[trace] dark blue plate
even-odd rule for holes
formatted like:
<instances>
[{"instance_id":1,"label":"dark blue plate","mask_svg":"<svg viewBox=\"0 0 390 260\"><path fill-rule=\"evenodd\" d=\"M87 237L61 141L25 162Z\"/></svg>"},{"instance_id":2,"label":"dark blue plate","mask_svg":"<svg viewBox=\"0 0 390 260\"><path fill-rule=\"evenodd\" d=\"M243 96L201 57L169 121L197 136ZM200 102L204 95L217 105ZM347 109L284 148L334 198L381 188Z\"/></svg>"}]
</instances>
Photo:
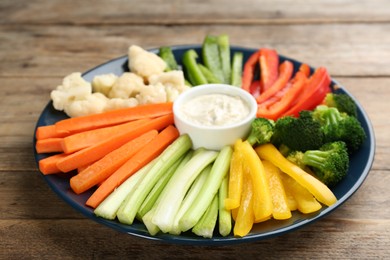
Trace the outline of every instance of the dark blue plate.
<instances>
[{"instance_id":1,"label":"dark blue plate","mask_svg":"<svg viewBox=\"0 0 390 260\"><path fill-rule=\"evenodd\" d=\"M302 214L295 211L292 218L284 221L274 220L270 220L262 223L256 224L248 235L242 238L234 237L232 234L226 237L221 237L216 231L213 238L209 239L199 237L189 232L184 233L178 236L160 233L155 236L150 236L143 224L139 222L129 225L124 225L116 221L106 220L95 216L92 209L84 205L87 199L91 195L92 191L87 192L81 195L77 195L70 190L69 181L69 176L48 175L43 177L52 190L70 205L90 219L114 229L123 232L136 236L154 240L180 244L203 245L215 245L230 244L255 241L269 238L293 231L317 220L327 215L343 204L346 200L350 198L361 185L367 176L371 168L374 159L375 147L374 131L367 115L357 100L355 99L358 106L358 118L367 134L367 138L361 148L353 154L350 160L350 165L348 176L335 187L332 190L338 199L337 203L329 207L324 207L319 211L314 214ZM127 63L127 56L123 56L98 66L84 73L83 76L87 81L91 81L94 76L107 73L113 73L119 75L128 70ZM50 101L43 111L35 127L52 124L67 117L63 112L59 112L54 109ZM192 48L200 53L201 45L192 45L190 46L178 46L172 47L173 51L178 62L180 62L185 51ZM237 47L232 47L232 52L241 51L244 55L244 62L257 49L252 49ZM351 96L341 85L332 80L332 87L337 85L339 88L334 88L334 92L346 93ZM289 60L293 62L296 69L301 63L292 59L280 55L281 60ZM34 148L34 152L36 162L43 158L49 156L49 154L37 154ZM34 131L34 147L36 140ZM153 52L159 51L154 48Z\"/></svg>"}]
</instances>

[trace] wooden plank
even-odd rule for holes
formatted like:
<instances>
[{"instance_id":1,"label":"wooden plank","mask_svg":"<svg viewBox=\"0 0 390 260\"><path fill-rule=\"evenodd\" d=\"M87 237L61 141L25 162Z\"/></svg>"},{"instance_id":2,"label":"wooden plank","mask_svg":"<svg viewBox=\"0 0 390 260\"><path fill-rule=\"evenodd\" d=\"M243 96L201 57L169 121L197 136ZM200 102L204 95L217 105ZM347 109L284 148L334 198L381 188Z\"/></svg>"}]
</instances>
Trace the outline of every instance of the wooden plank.
<instances>
[{"instance_id":1,"label":"wooden plank","mask_svg":"<svg viewBox=\"0 0 390 260\"><path fill-rule=\"evenodd\" d=\"M260 258L271 259L324 259L324 255L330 259L380 259L390 254L389 244L390 224L389 220L363 221L344 220L341 225L339 221L327 218L315 224L282 236L256 242L238 245L211 246L178 245L155 241L120 233L86 220L23 220L9 219L0 222L0 234L8 234L2 237L0 258L5 259L125 259L130 257L137 259L170 259L174 258L187 259L203 259L209 257L215 259L256 259Z\"/></svg>"},{"instance_id":2,"label":"wooden plank","mask_svg":"<svg viewBox=\"0 0 390 260\"><path fill-rule=\"evenodd\" d=\"M73 0L64 2L59 0L48 1L34 1L26 2L22 0L13 0L9 1L2 1L0 5L0 23L6 24L61 24L78 25L133 24L180 25L197 24L237 24L244 25L248 24L313 23L347 23L364 21L369 22L387 22L390 18L389 2L385 0L372 1L368 0L352 1L323 0L319 1L294 1L293 5L289 0L264 0L260 2L255 0L241 0L239 4L235 1L222 0L210 1L199 0L189 1L182 1L178 0L172 1L157 0L139 1L113 1L107 2L103 0L94 1L93 8L89 8L92 3Z\"/></svg>"},{"instance_id":3,"label":"wooden plank","mask_svg":"<svg viewBox=\"0 0 390 260\"><path fill-rule=\"evenodd\" d=\"M314 67L323 66L328 68L333 76L390 76L390 24L311 24L309 25L293 25L283 26L279 25L247 26L244 31L240 26L175 26L171 27L151 26L108 26L103 30L99 27L47 26L10 26L6 25L0 26L0 38L3 42L0 46L0 76L7 77L11 76L38 77L44 76L55 77L63 76L75 71L85 71L111 59L126 55L128 47L133 44L139 45L147 49L167 45L201 44L206 34L214 34L227 33L230 37L230 41L232 45L255 48L266 47L275 48L280 54L306 62ZM165 37L159 37L162 33Z\"/></svg>"}]
</instances>

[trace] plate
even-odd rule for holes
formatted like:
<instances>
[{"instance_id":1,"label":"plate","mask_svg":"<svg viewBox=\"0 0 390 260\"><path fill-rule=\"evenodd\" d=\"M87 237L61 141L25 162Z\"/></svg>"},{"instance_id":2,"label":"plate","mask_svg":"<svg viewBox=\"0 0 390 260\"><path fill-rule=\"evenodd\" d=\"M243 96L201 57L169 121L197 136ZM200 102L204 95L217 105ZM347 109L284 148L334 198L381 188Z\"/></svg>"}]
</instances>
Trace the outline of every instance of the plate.
<instances>
[{"instance_id":1,"label":"plate","mask_svg":"<svg viewBox=\"0 0 390 260\"><path fill-rule=\"evenodd\" d=\"M337 203L329 207L324 207L319 211L313 214L302 214L298 212L294 212L292 218L284 221L276 220L269 220L262 223L256 224L248 235L242 238L234 237L232 234L225 237L220 236L217 231L211 239L199 237L190 232L186 232L178 236L160 233L155 236L151 236L144 225L140 222L135 221L132 225L124 225L115 220L113 221L100 218L94 215L93 210L85 205L85 202L92 193L92 190L77 196L69 187L69 177L58 175L41 175L53 191L61 198L80 213L93 220L112 229L132 235L148 239L161 241L178 244L203 245L212 245L233 244L256 241L282 235L295 230L312 223L322 218L337 209L355 193L362 184L370 171L373 162L375 149L375 142L373 129L369 119L363 108L355 98L343 87L332 79L332 88L334 92L345 93L351 96L357 104L358 108L358 118L362 125L367 135L367 137L361 148L351 156L348 175L336 186L332 190L338 199ZM94 76L107 73L112 73L119 75L128 70L127 63L127 56L124 56L111 60L88 71L82 74L87 81L92 81ZM53 107L50 101L42 112L35 127L52 124L67 117L63 112L56 111ZM173 46L172 49L179 64L185 51L189 49L195 49L200 55L201 45L188 45L186 46ZM253 49L231 46L231 52L241 51L244 55L244 62L257 49ZM284 56L280 56L280 60L290 60L296 69L302 63L295 60ZM34 148L34 154L37 165L39 160L50 155L48 154L37 154ZM152 52L158 52L158 49L153 49ZM36 140L34 131L34 147ZM337 84L338 88L334 88Z\"/></svg>"}]
</instances>

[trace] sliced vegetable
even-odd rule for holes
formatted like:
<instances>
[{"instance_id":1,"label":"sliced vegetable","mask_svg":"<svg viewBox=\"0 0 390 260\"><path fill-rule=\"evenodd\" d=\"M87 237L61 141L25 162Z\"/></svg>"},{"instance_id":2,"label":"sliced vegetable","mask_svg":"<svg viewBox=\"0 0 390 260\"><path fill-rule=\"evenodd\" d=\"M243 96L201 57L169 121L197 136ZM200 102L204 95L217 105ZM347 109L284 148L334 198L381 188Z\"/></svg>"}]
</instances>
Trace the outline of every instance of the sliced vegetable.
<instances>
[{"instance_id":1,"label":"sliced vegetable","mask_svg":"<svg viewBox=\"0 0 390 260\"><path fill-rule=\"evenodd\" d=\"M105 156L82 171L70 179L70 185L73 191L78 194L82 193L107 179L110 176L117 170L127 161L146 145L154 139L158 134L158 130L151 130L142 135L141 135L109 153Z\"/></svg>"},{"instance_id":2,"label":"sliced vegetable","mask_svg":"<svg viewBox=\"0 0 390 260\"><path fill-rule=\"evenodd\" d=\"M67 154L59 153L39 160L39 168L41 172L45 175L52 174L60 173L61 171L57 166L57 162L68 156Z\"/></svg>"},{"instance_id":3,"label":"sliced vegetable","mask_svg":"<svg viewBox=\"0 0 390 260\"><path fill-rule=\"evenodd\" d=\"M219 49L218 42L218 38L215 36L207 35L204 39L202 47L202 58L203 62L208 69L221 81L219 82L225 82L224 75L222 70L222 66Z\"/></svg>"},{"instance_id":4,"label":"sliced vegetable","mask_svg":"<svg viewBox=\"0 0 390 260\"><path fill-rule=\"evenodd\" d=\"M265 92L275 83L278 78L279 73L278 68L279 70L279 58L278 54L275 49L262 48L260 54L259 60L260 68L260 75L262 90L261 92Z\"/></svg>"},{"instance_id":5,"label":"sliced vegetable","mask_svg":"<svg viewBox=\"0 0 390 260\"><path fill-rule=\"evenodd\" d=\"M158 204L153 217L152 222L159 227L159 229L166 233L171 232L175 217L185 196L191 185L204 168L215 160L218 154L218 152L201 148L201 150L194 155L182 169L174 174L165 187L161 195L161 199Z\"/></svg>"},{"instance_id":6,"label":"sliced vegetable","mask_svg":"<svg viewBox=\"0 0 390 260\"><path fill-rule=\"evenodd\" d=\"M198 65L197 60L198 56L197 52L193 49L190 49L184 53L182 61L187 73L188 78L191 84L194 86L200 85L208 83L206 79Z\"/></svg>"},{"instance_id":7,"label":"sliced vegetable","mask_svg":"<svg viewBox=\"0 0 390 260\"><path fill-rule=\"evenodd\" d=\"M180 228L182 231L186 231L192 228L199 220L204 213L211 202L216 193L217 193L223 179L226 175L229 169L230 161L233 150L230 146L226 146L221 149L218 155L209 174L205 184L202 188L198 196L191 207L187 211L180 220L179 223Z\"/></svg>"},{"instance_id":8,"label":"sliced vegetable","mask_svg":"<svg viewBox=\"0 0 390 260\"><path fill-rule=\"evenodd\" d=\"M36 132L36 139L39 140L51 138L60 138L64 137L68 135L67 133L58 133L56 130L56 129L55 125L43 125L45 126L41 126L37 127Z\"/></svg>"},{"instance_id":9,"label":"sliced vegetable","mask_svg":"<svg viewBox=\"0 0 390 260\"><path fill-rule=\"evenodd\" d=\"M206 79L208 83L222 83L220 79L219 79L205 66L201 64L198 64L198 66L202 73Z\"/></svg>"},{"instance_id":10,"label":"sliced vegetable","mask_svg":"<svg viewBox=\"0 0 390 260\"><path fill-rule=\"evenodd\" d=\"M132 157L101 184L98 188L89 198L85 204L95 209L113 190L114 190L120 185L128 178L163 152L171 143L175 141L179 134L178 130L173 126L169 125Z\"/></svg>"},{"instance_id":11,"label":"sliced vegetable","mask_svg":"<svg viewBox=\"0 0 390 260\"><path fill-rule=\"evenodd\" d=\"M197 235L206 238L211 238L217 222L218 214L218 195L216 194L212 200L206 211L201 218L195 225L192 229L192 232Z\"/></svg>"},{"instance_id":12,"label":"sliced vegetable","mask_svg":"<svg viewBox=\"0 0 390 260\"><path fill-rule=\"evenodd\" d=\"M235 52L233 55L231 70L231 85L239 87L241 87L242 83L242 78L243 60L243 53L241 52Z\"/></svg>"},{"instance_id":13,"label":"sliced vegetable","mask_svg":"<svg viewBox=\"0 0 390 260\"><path fill-rule=\"evenodd\" d=\"M307 189L318 201L328 206L330 206L336 203L337 199L333 193L326 185L285 158L273 144L269 143L268 144L264 144L257 147L255 149L260 158L264 160L268 160L280 169L281 171L286 173L294 179L301 185Z\"/></svg>"},{"instance_id":14,"label":"sliced vegetable","mask_svg":"<svg viewBox=\"0 0 390 260\"><path fill-rule=\"evenodd\" d=\"M231 210L239 207L240 205L243 186L243 161L242 154L238 150L234 150L232 156L230 163L229 178L228 192L228 196L225 200L224 205L227 210ZM241 141L242 140L237 140L236 143Z\"/></svg>"},{"instance_id":15,"label":"sliced vegetable","mask_svg":"<svg viewBox=\"0 0 390 260\"><path fill-rule=\"evenodd\" d=\"M252 93L250 89L251 85L254 80L254 77L255 69L258 64L261 51L261 49L259 49L259 50L253 53L244 64L244 69L242 75L242 84L241 88L251 93Z\"/></svg>"},{"instance_id":16,"label":"sliced vegetable","mask_svg":"<svg viewBox=\"0 0 390 260\"><path fill-rule=\"evenodd\" d=\"M116 189L105 199L104 199L94 211L95 215L102 217L106 219L113 220L116 218L116 214L120 206L127 196L135 189L137 185L148 172L155 163L157 159L155 159L149 163L139 170L124 182Z\"/></svg>"},{"instance_id":17,"label":"sliced vegetable","mask_svg":"<svg viewBox=\"0 0 390 260\"><path fill-rule=\"evenodd\" d=\"M168 102L164 103L150 104L140 105L133 107L126 108L113 110L97 114L79 117L70 118L59 121L55 124L55 128L57 133L62 134L70 134L103 127L114 125L131 121L139 119L148 118L154 118L159 117L165 115L172 114L172 103Z\"/></svg>"},{"instance_id":18,"label":"sliced vegetable","mask_svg":"<svg viewBox=\"0 0 390 260\"><path fill-rule=\"evenodd\" d=\"M102 158L102 157L143 133L150 130L161 130L169 125L173 124L173 117L172 113L167 115L156 118L145 124L132 129L128 129L122 133L113 136L94 145L71 154L62 159L58 161L57 166L60 170L64 172L68 172L76 169L87 164L92 163Z\"/></svg>"},{"instance_id":19,"label":"sliced vegetable","mask_svg":"<svg viewBox=\"0 0 390 260\"><path fill-rule=\"evenodd\" d=\"M59 152L63 152L62 144L63 140L63 138L58 138L52 137L54 138L50 138L38 140L36 142L36 149L37 153L48 153Z\"/></svg>"},{"instance_id":20,"label":"sliced vegetable","mask_svg":"<svg viewBox=\"0 0 390 260\"><path fill-rule=\"evenodd\" d=\"M174 55L171 48L166 46L162 46L164 47L160 47L159 51L159 55L165 62L167 64L166 71L176 70L178 69L178 65Z\"/></svg>"},{"instance_id":21,"label":"sliced vegetable","mask_svg":"<svg viewBox=\"0 0 390 260\"><path fill-rule=\"evenodd\" d=\"M137 189L132 193L129 196L118 211L117 215L118 219L121 223L128 224L132 224L137 213L139 209L147 195L152 189L157 182L176 161L188 151L189 151L192 146L192 142L188 135L184 134L186 135L182 135L178 138L162 152L155 164L150 170L143 180L137 185Z\"/></svg>"},{"instance_id":22,"label":"sliced vegetable","mask_svg":"<svg viewBox=\"0 0 390 260\"><path fill-rule=\"evenodd\" d=\"M218 221L219 231L220 235L224 237L230 234L231 232L232 226L232 222L231 211L226 209L224 205L226 199L228 195L229 175L226 175L221 184L218 194Z\"/></svg>"},{"instance_id":23,"label":"sliced vegetable","mask_svg":"<svg viewBox=\"0 0 390 260\"><path fill-rule=\"evenodd\" d=\"M229 40L229 36L226 34L222 34L218 36L217 37L217 41L219 49L219 54L221 63L221 67L223 76L223 83L228 84L232 83L231 82L231 70L232 70L231 66L230 45Z\"/></svg>"}]
</instances>

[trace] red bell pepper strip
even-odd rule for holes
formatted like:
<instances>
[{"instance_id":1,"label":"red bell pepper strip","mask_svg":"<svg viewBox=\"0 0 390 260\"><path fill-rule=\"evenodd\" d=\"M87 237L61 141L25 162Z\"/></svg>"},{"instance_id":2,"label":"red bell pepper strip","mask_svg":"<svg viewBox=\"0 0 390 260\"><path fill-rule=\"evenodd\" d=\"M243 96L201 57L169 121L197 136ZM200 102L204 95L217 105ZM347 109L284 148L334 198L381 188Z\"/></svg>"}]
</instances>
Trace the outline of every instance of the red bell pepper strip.
<instances>
[{"instance_id":1,"label":"red bell pepper strip","mask_svg":"<svg viewBox=\"0 0 390 260\"><path fill-rule=\"evenodd\" d=\"M251 93L253 97L257 98L260 94L261 85L260 80L256 80L252 82L250 86L249 92Z\"/></svg>"},{"instance_id":2,"label":"red bell pepper strip","mask_svg":"<svg viewBox=\"0 0 390 260\"><path fill-rule=\"evenodd\" d=\"M279 74L278 78L270 88L264 92L260 94L260 96L256 99L258 104L260 104L268 99L284 88L291 78L293 73L293 63L287 60L286 59L279 67Z\"/></svg>"},{"instance_id":3,"label":"red bell pepper strip","mask_svg":"<svg viewBox=\"0 0 390 260\"><path fill-rule=\"evenodd\" d=\"M254 72L255 68L258 63L260 55L261 49L259 49L259 50L252 54L246 62L245 61L242 77L242 83L241 88L249 92L250 92L250 88L254 77Z\"/></svg>"},{"instance_id":4,"label":"red bell pepper strip","mask_svg":"<svg viewBox=\"0 0 390 260\"><path fill-rule=\"evenodd\" d=\"M260 67L260 75L262 86L261 92L264 92L268 90L274 83L277 79L279 74L278 70L279 68L279 57L277 51L273 49L262 48L261 51L259 59Z\"/></svg>"},{"instance_id":5,"label":"red bell pepper strip","mask_svg":"<svg viewBox=\"0 0 390 260\"><path fill-rule=\"evenodd\" d=\"M287 87L285 91L283 90L284 93L277 102L272 103L270 106L267 107L259 105L257 113L257 117L264 117L269 119L276 120L286 111L289 109L292 103L302 92L306 84L308 79L303 71L298 71L295 76L293 81L290 85L292 86Z\"/></svg>"},{"instance_id":6,"label":"red bell pepper strip","mask_svg":"<svg viewBox=\"0 0 390 260\"><path fill-rule=\"evenodd\" d=\"M331 79L326 68L320 66L313 74L310 78L305 89L301 95L299 95L298 99L294 105L281 116L288 116L286 115L295 116L299 116L299 112L303 110L311 110L315 108L319 104L320 104L328 92L329 93L331 91L330 86Z\"/></svg>"}]
</instances>

